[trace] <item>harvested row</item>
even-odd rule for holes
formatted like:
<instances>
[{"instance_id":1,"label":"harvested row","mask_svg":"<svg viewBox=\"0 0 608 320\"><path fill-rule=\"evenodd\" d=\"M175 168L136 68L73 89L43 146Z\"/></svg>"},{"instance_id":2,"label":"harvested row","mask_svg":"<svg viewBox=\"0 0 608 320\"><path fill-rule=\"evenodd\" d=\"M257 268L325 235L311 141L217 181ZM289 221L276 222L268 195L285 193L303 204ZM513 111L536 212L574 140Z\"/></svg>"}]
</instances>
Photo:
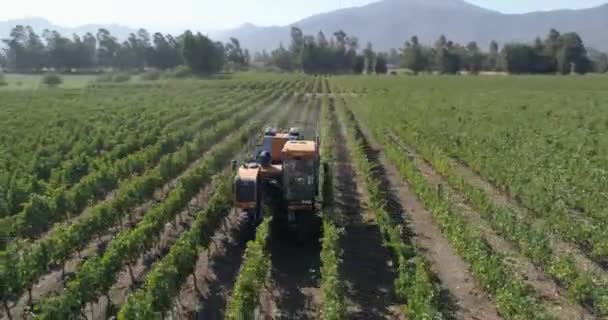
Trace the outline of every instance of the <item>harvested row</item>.
<instances>
[{"instance_id":1,"label":"harvested row","mask_svg":"<svg viewBox=\"0 0 608 320\"><path fill-rule=\"evenodd\" d=\"M324 78L322 90L323 95L319 128L320 132L320 154L321 158L319 183L321 199L321 213L323 218L321 248L321 266L320 275L321 279L322 303L319 318L329 320L335 320L344 319L346 315L346 307L342 283L339 273L342 256L342 250L340 246L340 232L338 228L334 210L334 189L333 176L334 156L331 141L335 141L332 123L332 117L328 95L329 87L328 80Z\"/></svg>"},{"instance_id":2,"label":"harvested row","mask_svg":"<svg viewBox=\"0 0 608 320\"><path fill-rule=\"evenodd\" d=\"M197 194L200 187L209 182L214 173L221 169L232 156L250 136L261 128L261 124L255 124L245 127L232 134L215 149L208 154L203 162L189 175L181 179L177 186L160 205L147 212L143 220L136 225L134 229L122 232L110 244L102 257L89 259L77 272L74 280L69 283L64 293L59 297L49 299L43 304L41 318L46 319L66 318L83 308L86 303L93 302L107 291L115 282L115 278L124 265L128 266L139 258L141 254L156 244L166 222L171 221L178 212L187 206L193 196Z\"/></svg>"},{"instance_id":3,"label":"harvested row","mask_svg":"<svg viewBox=\"0 0 608 320\"><path fill-rule=\"evenodd\" d=\"M281 229L281 224L274 223L271 228L273 237L269 245L272 266L268 281L260 299L260 316L267 318L315 318L318 311L320 292L320 285L318 279L318 272L320 268L320 249L317 234L313 232L308 236L312 237L304 243L297 244L287 230ZM301 137L306 140L316 140L316 125L318 118L320 101L316 95L306 93L298 111L285 123L290 127L295 126L299 128ZM322 78L316 77L307 90L313 90Z\"/></svg>"},{"instance_id":4,"label":"harvested row","mask_svg":"<svg viewBox=\"0 0 608 320\"><path fill-rule=\"evenodd\" d=\"M387 155L402 175L410 184L415 192L421 200L432 212L437 222L459 254L470 264L477 282L492 296L501 315L508 317L519 317L529 319L545 319L549 317L546 310L540 301L535 297L533 289L521 278L517 277L502 255L494 250L485 239L481 237L474 226L470 225L459 208L453 206L451 201L433 187L419 170L411 159L403 156L402 151L390 142L382 131L383 126L378 123L373 123L370 118L370 125L376 138L381 142Z\"/></svg>"},{"instance_id":5,"label":"harvested row","mask_svg":"<svg viewBox=\"0 0 608 320\"><path fill-rule=\"evenodd\" d=\"M391 258L388 249L384 247L379 228L374 222L374 216L364 208L364 201L365 193L359 181L348 149L345 143L345 130L337 120L335 113L335 99L330 98L329 103L330 126L334 136L332 140L338 142L333 144L334 158L333 174L334 194L333 198L335 222L342 232L338 244L342 252L342 258L338 276L342 282L347 318L361 319L370 318L390 318L392 312L390 308L399 310L398 303L395 302L393 286L395 275L394 269L389 267Z\"/></svg>"},{"instance_id":6,"label":"harvested row","mask_svg":"<svg viewBox=\"0 0 608 320\"><path fill-rule=\"evenodd\" d=\"M382 147L374 138L362 123L357 122L359 134L366 145L366 151L369 158L376 163L375 169L385 191L389 196L386 203L388 211L395 213L402 212L401 217L394 215L397 220L401 220L402 225L408 227L401 230L406 237L411 237L419 257L424 259L439 294L436 298L441 302L440 309L445 317L449 319L501 319L494 304L483 290L475 284L474 278L469 264L465 262L451 246L449 242L433 219L432 215L419 200L409 184L405 183L396 167L389 161ZM337 86L333 92L340 92Z\"/></svg>"},{"instance_id":7,"label":"harvested row","mask_svg":"<svg viewBox=\"0 0 608 320\"><path fill-rule=\"evenodd\" d=\"M367 150L368 146L364 136L360 132L353 116L345 108L344 100L340 100L337 104L337 108L340 120L345 127L347 133L346 140L356 165L358 175L364 179L363 183L366 187L368 195L368 206L375 216L383 237L384 245L391 250L393 262L396 268L396 278L394 284L394 290L397 296L405 305L403 312L408 317L426 319L440 317L442 313L439 299L440 295L432 280L424 260L419 258L414 245L409 237L402 230L407 227L399 224L400 217L395 217L386 210L389 196L383 187L382 175L377 169L378 164L373 162L368 156ZM399 211L396 215L400 215Z\"/></svg>"},{"instance_id":8,"label":"harvested row","mask_svg":"<svg viewBox=\"0 0 608 320\"><path fill-rule=\"evenodd\" d=\"M96 235L100 236L114 224L123 225L123 212L130 210L147 198L154 194L154 190L175 176L193 160L204 150L211 146L217 139L237 126L268 101L272 100L278 95L276 93L261 102L255 104L253 108L244 110L231 119L218 123L216 127L202 134L193 142L189 144L176 154L167 156L161 162L166 166L158 166L152 171L141 177L137 177L128 183L122 185L117 194L110 202L104 203L84 216L77 223L65 228L59 228L49 238L24 247L11 247L6 253L6 259L3 263L10 263L12 258L13 264L17 266L14 270L16 274L2 274L8 278L6 283L14 287L8 287L8 292L3 292L3 300L8 302L11 293L15 296L25 289L31 290L32 286L41 274L45 274L49 264L56 261L60 263L65 262L75 250L77 252ZM21 269L28 270L29 274L27 278L16 277ZM162 167L171 169L163 172ZM28 253L23 256L20 252Z\"/></svg>"}]
</instances>

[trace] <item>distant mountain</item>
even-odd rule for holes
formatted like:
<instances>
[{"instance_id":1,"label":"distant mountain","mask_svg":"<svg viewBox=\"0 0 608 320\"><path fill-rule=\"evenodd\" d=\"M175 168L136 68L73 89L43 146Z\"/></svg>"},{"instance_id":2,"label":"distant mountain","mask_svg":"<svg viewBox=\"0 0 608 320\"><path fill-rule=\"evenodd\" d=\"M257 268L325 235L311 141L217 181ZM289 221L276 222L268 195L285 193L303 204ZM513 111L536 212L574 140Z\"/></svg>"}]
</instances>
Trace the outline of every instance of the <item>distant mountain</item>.
<instances>
[{"instance_id":1,"label":"distant mountain","mask_svg":"<svg viewBox=\"0 0 608 320\"><path fill-rule=\"evenodd\" d=\"M37 33L41 34L43 30L47 29L51 30L55 30L67 36L73 34L83 35L89 32L95 35L98 29L103 28L107 29L116 37L121 40L126 39L130 33L135 32L136 30L125 26L110 24L106 25L96 24L92 24L84 25L72 28L56 25L43 18L34 17L36 18L27 18L4 21L0 21L0 39L8 37L12 29L17 25L31 26Z\"/></svg>"},{"instance_id":2,"label":"distant mountain","mask_svg":"<svg viewBox=\"0 0 608 320\"><path fill-rule=\"evenodd\" d=\"M562 10L521 14L506 14L482 8L461 0L383 0L366 6L343 9L313 16L286 26L263 27L246 24L235 29L212 33L211 36L219 40L227 40L230 36L240 39L244 47L257 51L276 48L281 42L288 44L290 40L289 34L291 26L297 26L303 29L305 34L315 34L322 29L328 35L341 29L347 33L359 37L361 47L370 40L376 49L400 48L406 40L416 34L423 43L432 44L443 33L451 40L465 44L469 41L477 41L482 48L487 48L492 39L502 43L514 41L531 41L537 36L545 37L551 27L563 32L575 31L579 33L587 45L608 52L608 4L593 8L577 10Z\"/></svg>"}]
</instances>

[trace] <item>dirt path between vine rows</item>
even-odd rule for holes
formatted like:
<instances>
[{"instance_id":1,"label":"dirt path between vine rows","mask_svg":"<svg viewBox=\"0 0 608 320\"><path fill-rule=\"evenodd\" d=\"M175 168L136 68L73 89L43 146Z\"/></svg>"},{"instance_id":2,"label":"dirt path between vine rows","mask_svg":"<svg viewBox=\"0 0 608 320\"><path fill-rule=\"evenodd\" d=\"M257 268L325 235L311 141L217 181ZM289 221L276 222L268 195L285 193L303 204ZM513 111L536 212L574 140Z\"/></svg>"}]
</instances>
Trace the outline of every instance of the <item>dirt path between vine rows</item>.
<instances>
[{"instance_id":1,"label":"dirt path between vine rows","mask_svg":"<svg viewBox=\"0 0 608 320\"><path fill-rule=\"evenodd\" d=\"M371 152L371 159L380 165L380 170L384 172L385 184L389 192L394 198L394 202L389 208L400 212L405 222L414 234L414 241L419 253L429 262L431 271L442 288L443 310L446 316L458 319L501 319L495 305L484 291L476 285L474 278L470 271L470 265L458 255L444 236L432 216L420 201L394 165L387 159L381 148L365 125L357 119L359 129L366 139Z\"/></svg>"},{"instance_id":2,"label":"dirt path between vine rows","mask_svg":"<svg viewBox=\"0 0 608 320\"><path fill-rule=\"evenodd\" d=\"M125 219L119 228L114 227L108 230L103 236L93 239L86 244L84 248L73 254L71 259L66 262L65 267L65 275L68 280L72 277L82 263L83 263L90 257L97 255L102 255L110 241L122 230L131 229L142 220L146 212L151 209L157 204L163 201L168 194L177 184L181 178L185 176L200 165L204 160L206 155L213 151L220 144L215 144L201 153L201 156L194 161L183 171L177 176L155 191L153 198L141 204L131 211L131 219ZM44 297L58 295L62 294L64 287L61 268L56 268L47 274L41 277L39 282L34 287L32 293L34 304L38 302ZM13 316L18 315L25 318L24 313L27 307L27 295L24 295L19 301L10 311ZM270 107L264 111L256 115L254 119L262 118L274 109ZM269 104L274 107L283 98L278 98L276 101ZM105 308L99 308L105 311Z\"/></svg>"},{"instance_id":3,"label":"dirt path between vine rows","mask_svg":"<svg viewBox=\"0 0 608 320\"><path fill-rule=\"evenodd\" d=\"M442 176L434 170L433 166L417 155L414 148L400 144L406 154L413 159L417 167L431 185L441 186L455 208L461 213L468 223L476 229L495 251L505 256L505 261L520 280L530 285L535 291L542 304L546 307L548 312L557 319L569 320L576 319L593 319L592 315L588 310L577 304L570 302L566 296L566 292L561 288L547 275L540 271L509 242L496 234L490 225L482 218L481 214L469 206L462 194L452 188Z\"/></svg>"},{"instance_id":4,"label":"dirt path between vine rows","mask_svg":"<svg viewBox=\"0 0 608 320\"><path fill-rule=\"evenodd\" d=\"M275 224L273 228L272 237L269 245L271 260L271 271L270 280L265 291L261 293L260 311L260 317L264 319L318 319L317 311L321 302L320 279L320 243L317 235L313 235L311 239L304 243L297 243L287 230L282 230L280 224ZM306 100L298 115L289 122L289 127L294 126L299 128L302 139L307 140L314 140L317 134L316 129L320 108L320 99L312 95L306 95Z\"/></svg>"},{"instance_id":5,"label":"dirt path between vine rows","mask_svg":"<svg viewBox=\"0 0 608 320\"><path fill-rule=\"evenodd\" d=\"M177 300L176 306L172 314L178 318L193 319L223 319L226 306L243 260L243 255L248 241L253 240L255 235L255 230L238 210L234 210L225 220L222 228L215 233L210 248L201 251L196 268L196 278L189 277L187 282L182 288ZM293 123L299 116L301 111L296 105L300 105L300 100L292 100L286 112L288 112L287 124ZM281 117L280 113L265 117L271 123ZM257 133L255 139L260 138Z\"/></svg>"},{"instance_id":6,"label":"dirt path between vine rows","mask_svg":"<svg viewBox=\"0 0 608 320\"><path fill-rule=\"evenodd\" d=\"M335 210L339 227L345 228L340 240L340 246L343 250L342 262L340 266L340 279L344 281L348 319L398 319L403 318L401 311L400 304L395 296L394 283L396 275L388 249L383 246L383 242L379 227L376 222L374 214L365 208L365 199L367 195L362 185L362 177L358 176L345 139L346 131L344 125L337 117L335 113L335 99L330 97L330 105L335 135L334 144L334 153L336 157L334 165L334 179L335 187L334 196Z\"/></svg>"},{"instance_id":7,"label":"dirt path between vine rows","mask_svg":"<svg viewBox=\"0 0 608 320\"><path fill-rule=\"evenodd\" d=\"M544 224L543 219L534 218L535 214L520 204L512 197L493 184L471 168L465 162L455 159L450 159L450 163L455 170L470 184L484 191L496 206L507 208L519 216L527 218L530 224L536 225L540 226ZM554 236L550 236L550 242L552 250L558 253L572 256L579 270L587 270L602 277L608 281L608 272L603 267L587 257L581 250L574 245L564 241Z\"/></svg>"},{"instance_id":8,"label":"dirt path between vine rows","mask_svg":"<svg viewBox=\"0 0 608 320\"><path fill-rule=\"evenodd\" d=\"M153 264L159 261L166 256L169 252L171 245L178 239L182 232L188 231L195 219L195 214L204 208L204 204L212 195L215 188L213 185L208 185L200 191L198 195L191 200L190 207L183 210L179 213L176 219L179 223L174 226L171 224L167 224L164 231L159 238L159 245L142 255L138 260L135 265L131 266L135 282L132 281L131 275L128 269L123 270L119 275L115 285L110 292L110 296L113 305L119 309L126 301L129 294L144 284L147 274L151 271ZM252 121L265 119L270 114L281 109L281 103L285 97L282 97L270 103L268 108L254 116ZM96 305L94 313L97 319L106 319L105 310L108 302L106 297L101 297ZM252 152L253 146L257 140L257 136L252 136L241 151L233 159L245 158ZM227 218L226 225L234 222ZM227 163L224 171L229 170L229 163ZM225 139L217 144L221 145ZM230 139L230 135L225 138Z\"/></svg>"}]
</instances>

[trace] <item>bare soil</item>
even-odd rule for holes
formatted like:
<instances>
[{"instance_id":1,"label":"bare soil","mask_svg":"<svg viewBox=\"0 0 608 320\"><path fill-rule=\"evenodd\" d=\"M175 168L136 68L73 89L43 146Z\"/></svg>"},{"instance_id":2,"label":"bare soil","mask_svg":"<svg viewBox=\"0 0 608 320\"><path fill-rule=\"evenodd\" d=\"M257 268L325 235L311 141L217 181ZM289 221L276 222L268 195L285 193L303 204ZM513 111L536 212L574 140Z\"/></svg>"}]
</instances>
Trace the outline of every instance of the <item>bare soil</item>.
<instances>
[{"instance_id":1,"label":"bare soil","mask_svg":"<svg viewBox=\"0 0 608 320\"><path fill-rule=\"evenodd\" d=\"M210 247L200 252L194 279L190 277L178 296L176 306L172 312L175 317L181 319L220 319L224 317L224 313L236 279L242 263L247 242L255 238L255 230L252 225L246 222L246 218L235 209L225 220L224 227L217 231L214 236L214 240ZM291 112L287 122L292 123L300 116L301 110L295 110L292 99L287 112ZM263 119L267 119L270 115L266 115ZM284 113L279 111L279 115Z\"/></svg>"},{"instance_id":2,"label":"bare soil","mask_svg":"<svg viewBox=\"0 0 608 320\"><path fill-rule=\"evenodd\" d=\"M195 279L190 277L178 296L178 302L173 315L179 319L223 319L226 306L235 280L239 272L247 242L254 238L255 230L240 213L235 210L225 220L224 227L216 232L214 239L209 249L201 252L196 266Z\"/></svg>"},{"instance_id":3,"label":"bare soil","mask_svg":"<svg viewBox=\"0 0 608 320\"><path fill-rule=\"evenodd\" d=\"M364 125L359 121L359 128L366 139L368 144L368 154L371 160L381 165L378 167L379 175L392 199L388 203L388 209L394 213L394 218L398 221L401 217L403 225L410 228L419 254L428 262L437 284L442 287L441 298L443 303L442 308L445 315L457 319L500 319L497 309L486 293L477 286L470 271L470 265L463 260L452 248L431 215L424 207L410 187L402 178L396 167L387 159L379 145Z\"/></svg>"},{"instance_id":4,"label":"bare soil","mask_svg":"<svg viewBox=\"0 0 608 320\"><path fill-rule=\"evenodd\" d=\"M202 161L206 158L205 155L215 149L218 144L203 152L199 158L193 162L177 177L173 179L154 192L153 198L136 207L131 213L131 219L125 219L119 228L111 228L102 237L93 239L81 250L75 253L70 260L65 263L65 276L69 280L80 266L86 259L95 255L102 255L107 245L114 237L114 235L124 229L129 229L133 227L142 220L146 212L159 203L163 201L170 191L176 186L180 179L199 166ZM55 268L45 276L41 277L39 282L35 285L32 291L32 296L34 305L40 301L43 297L59 295L63 292L64 286L64 282L61 268ZM11 308L11 313L13 316L18 315L22 318L28 318L27 294L23 295L16 305ZM119 277L118 289L123 292L115 295L116 300L120 303L124 303L125 295L125 290L131 289L131 280L129 275L128 280L124 280L124 274ZM149 271L149 266L141 267L146 264L142 256L137 263L137 267L132 270L136 276L136 279L141 278ZM98 314L105 315L106 307L108 305L106 297L102 297L97 303L93 313L96 319ZM277 102L271 104L266 110L256 115L255 119L262 119L270 113ZM179 233L173 232L172 238L176 238ZM162 249L164 252L163 256L169 251ZM165 232L171 232L170 227ZM140 283L133 287L136 288Z\"/></svg>"},{"instance_id":5,"label":"bare soil","mask_svg":"<svg viewBox=\"0 0 608 320\"><path fill-rule=\"evenodd\" d=\"M472 185L484 191L497 206L508 208L519 216L526 217L529 223L536 225L542 225L545 221L533 218L535 214L519 204L516 200L504 192L463 163L463 162L451 159L450 163L458 172L462 176ZM572 256L579 270L587 270L602 276L606 279L608 275L604 268L589 258L575 246L556 237L550 236L552 250L557 253Z\"/></svg>"},{"instance_id":6,"label":"bare soil","mask_svg":"<svg viewBox=\"0 0 608 320\"><path fill-rule=\"evenodd\" d=\"M471 208L466 202L465 198L458 192L449 186L449 184L436 172L432 166L421 158L417 156L415 150L408 146L403 146L408 150L409 156L414 157L417 167L432 185L441 185L443 190L450 199L452 203L469 223L477 229L481 235L490 245L495 251L505 256L506 261L519 278L533 288L541 302L546 306L549 313L557 319L593 319L592 314L588 310L577 304L570 302L565 295L564 290L559 287L556 282L539 270L525 257L518 252L514 245L497 235L488 223L482 218L480 214Z\"/></svg>"},{"instance_id":7,"label":"bare soil","mask_svg":"<svg viewBox=\"0 0 608 320\"><path fill-rule=\"evenodd\" d=\"M320 242L318 235L314 235L304 243L299 243L285 230L281 230L281 223L274 223L270 244L271 266L272 266L270 280L267 286L267 290L261 294L260 318L267 319L318 319L318 311L322 300L319 281L320 269ZM288 120L288 125L299 127L303 139L315 139L316 133L316 126L319 115L320 101L318 97L306 96L305 100L293 118Z\"/></svg>"},{"instance_id":8,"label":"bare soil","mask_svg":"<svg viewBox=\"0 0 608 320\"><path fill-rule=\"evenodd\" d=\"M339 216L338 220L344 230L340 243L343 250L343 261L340 267L340 277L344 280L348 305L348 319L398 319L403 318L400 305L394 292L394 283L396 276L389 251L383 244L382 237L374 215L365 208L365 200L366 195L361 185L361 180L353 166L349 151L346 144L344 126L336 119L334 114L335 150L334 176L335 190L334 198L336 212ZM333 97L330 101L333 109Z\"/></svg>"}]
</instances>

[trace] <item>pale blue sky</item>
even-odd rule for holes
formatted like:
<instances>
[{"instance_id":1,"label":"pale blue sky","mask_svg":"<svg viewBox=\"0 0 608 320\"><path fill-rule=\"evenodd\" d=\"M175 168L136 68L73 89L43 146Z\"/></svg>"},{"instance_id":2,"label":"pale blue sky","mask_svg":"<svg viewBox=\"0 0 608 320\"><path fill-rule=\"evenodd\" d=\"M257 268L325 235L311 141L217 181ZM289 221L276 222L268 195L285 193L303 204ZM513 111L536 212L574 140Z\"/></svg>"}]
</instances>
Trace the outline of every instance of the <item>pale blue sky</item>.
<instances>
[{"instance_id":1,"label":"pale blue sky","mask_svg":"<svg viewBox=\"0 0 608 320\"><path fill-rule=\"evenodd\" d=\"M89 23L117 23L134 27L143 27L170 32L181 31L185 28L204 30L230 28L246 22L262 25L283 25L316 13L324 12L343 7L358 6L373 2L374 0L225 0L218 1L204 0L94 0L26 0L16 1L2 0L3 3L0 10L0 20L38 16L44 17L57 24L68 26L74 26ZM469 2L488 8L507 13L517 13L542 10L591 7L608 2L608 0L469 0Z\"/></svg>"}]
</instances>

